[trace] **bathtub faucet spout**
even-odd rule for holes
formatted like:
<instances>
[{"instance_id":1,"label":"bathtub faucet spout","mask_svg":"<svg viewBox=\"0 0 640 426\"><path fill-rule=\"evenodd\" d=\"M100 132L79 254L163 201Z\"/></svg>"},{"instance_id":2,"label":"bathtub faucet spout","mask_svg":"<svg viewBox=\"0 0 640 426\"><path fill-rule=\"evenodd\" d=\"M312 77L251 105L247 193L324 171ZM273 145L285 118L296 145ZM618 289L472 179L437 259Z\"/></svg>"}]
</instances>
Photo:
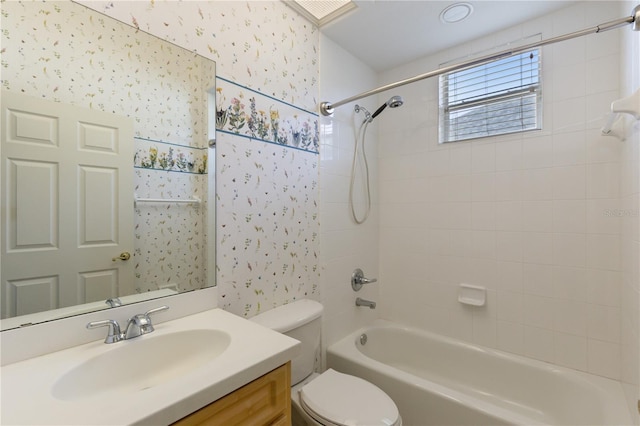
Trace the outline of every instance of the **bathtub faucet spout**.
<instances>
[{"instance_id":1,"label":"bathtub faucet spout","mask_svg":"<svg viewBox=\"0 0 640 426\"><path fill-rule=\"evenodd\" d=\"M371 309L375 309L376 305L376 302L366 300L358 297L355 302L356 306L359 306L368 307Z\"/></svg>"}]
</instances>

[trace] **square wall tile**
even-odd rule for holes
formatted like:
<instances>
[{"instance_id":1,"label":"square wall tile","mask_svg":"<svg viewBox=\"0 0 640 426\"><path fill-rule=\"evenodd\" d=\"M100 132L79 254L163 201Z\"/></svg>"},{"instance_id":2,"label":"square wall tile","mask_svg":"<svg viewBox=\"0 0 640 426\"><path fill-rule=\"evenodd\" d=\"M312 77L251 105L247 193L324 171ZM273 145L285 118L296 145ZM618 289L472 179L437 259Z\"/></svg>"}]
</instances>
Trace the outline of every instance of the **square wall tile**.
<instances>
[{"instance_id":1,"label":"square wall tile","mask_svg":"<svg viewBox=\"0 0 640 426\"><path fill-rule=\"evenodd\" d=\"M584 233L586 230L586 202L583 200L555 200L553 203L553 232L574 233Z\"/></svg>"},{"instance_id":2,"label":"square wall tile","mask_svg":"<svg viewBox=\"0 0 640 426\"><path fill-rule=\"evenodd\" d=\"M619 75L619 66L620 60L618 53L607 57L603 57L593 60L588 61L586 65L586 77L587 93L589 94L610 91L618 89L618 79L612 78L610 76Z\"/></svg>"},{"instance_id":3,"label":"square wall tile","mask_svg":"<svg viewBox=\"0 0 640 426\"><path fill-rule=\"evenodd\" d=\"M586 191L585 170L585 165L576 165L578 166L556 167L553 168L553 195L554 199L584 199Z\"/></svg>"},{"instance_id":4,"label":"square wall tile","mask_svg":"<svg viewBox=\"0 0 640 426\"><path fill-rule=\"evenodd\" d=\"M541 296L551 298L554 296L553 276L553 267L550 265L524 263L523 266L523 291L525 294Z\"/></svg>"},{"instance_id":5,"label":"square wall tile","mask_svg":"<svg viewBox=\"0 0 640 426\"><path fill-rule=\"evenodd\" d=\"M564 333L555 333L554 335L554 341L555 357L554 361L556 364L583 371L587 371L587 338Z\"/></svg>"},{"instance_id":6,"label":"square wall tile","mask_svg":"<svg viewBox=\"0 0 640 426\"><path fill-rule=\"evenodd\" d=\"M471 257L478 258L495 259L496 253L496 233L493 231L478 231L474 230L472 233L472 246Z\"/></svg>"},{"instance_id":7,"label":"square wall tile","mask_svg":"<svg viewBox=\"0 0 640 426\"><path fill-rule=\"evenodd\" d=\"M583 234L563 234L557 233L553 235L553 260L555 265L570 266L585 266L586 258L586 236Z\"/></svg>"},{"instance_id":8,"label":"square wall tile","mask_svg":"<svg viewBox=\"0 0 640 426\"><path fill-rule=\"evenodd\" d=\"M471 219L472 229L477 230L494 230L496 226L495 219L495 203L489 202L473 202L471 205Z\"/></svg>"},{"instance_id":9,"label":"square wall tile","mask_svg":"<svg viewBox=\"0 0 640 426\"><path fill-rule=\"evenodd\" d=\"M553 135L553 161L555 166L563 166L583 164L585 163L586 155L586 150L585 131L577 131L575 132L559 133Z\"/></svg>"},{"instance_id":10,"label":"square wall tile","mask_svg":"<svg viewBox=\"0 0 640 426\"><path fill-rule=\"evenodd\" d=\"M588 338L613 343L620 343L620 327L621 321L620 312L620 308L600 305L589 305L588 318Z\"/></svg>"},{"instance_id":11,"label":"square wall tile","mask_svg":"<svg viewBox=\"0 0 640 426\"><path fill-rule=\"evenodd\" d=\"M505 261L518 262L522 261L522 233L518 232L510 232L500 231L496 232L495 243L496 243L495 250L497 260Z\"/></svg>"},{"instance_id":12,"label":"square wall tile","mask_svg":"<svg viewBox=\"0 0 640 426\"><path fill-rule=\"evenodd\" d=\"M616 163L600 163L596 164L591 164L587 165L586 174L586 192L587 198L605 198L607 199L618 198L620 194L620 164Z\"/></svg>"},{"instance_id":13,"label":"square wall tile","mask_svg":"<svg viewBox=\"0 0 640 426\"><path fill-rule=\"evenodd\" d=\"M592 200L586 200L587 232L597 234L610 234L617 235L620 233L621 223L621 217L617 214L620 209L620 199L596 199Z\"/></svg>"},{"instance_id":14,"label":"square wall tile","mask_svg":"<svg viewBox=\"0 0 640 426\"><path fill-rule=\"evenodd\" d=\"M552 264L554 259L553 252L553 233L531 232L523 233L523 262L537 264Z\"/></svg>"},{"instance_id":15,"label":"square wall tile","mask_svg":"<svg viewBox=\"0 0 640 426\"><path fill-rule=\"evenodd\" d=\"M553 84L552 84L554 99L556 101L560 101L579 97L583 97L586 93L585 83L586 81L586 77L583 71L584 67L584 62L579 62L572 64L566 64L566 60L557 62L563 64L554 68L553 73Z\"/></svg>"},{"instance_id":16,"label":"square wall tile","mask_svg":"<svg viewBox=\"0 0 640 426\"><path fill-rule=\"evenodd\" d=\"M553 103L552 107L553 121L553 128L554 132L567 132L581 130L585 130L585 124L586 110L584 97L571 98L573 99L561 100Z\"/></svg>"},{"instance_id":17,"label":"square wall tile","mask_svg":"<svg viewBox=\"0 0 640 426\"><path fill-rule=\"evenodd\" d=\"M517 354L523 354L524 350L524 343L523 328L522 324L506 321L497 320L497 348L504 351Z\"/></svg>"},{"instance_id":18,"label":"square wall tile","mask_svg":"<svg viewBox=\"0 0 640 426\"><path fill-rule=\"evenodd\" d=\"M620 239L618 235L596 234L591 234L586 237L587 250L586 255L587 264L592 267L600 269L615 270L619 270L621 263L621 251Z\"/></svg>"},{"instance_id":19,"label":"square wall tile","mask_svg":"<svg viewBox=\"0 0 640 426\"><path fill-rule=\"evenodd\" d=\"M586 280L587 286L587 302L595 304L600 304L608 306L617 307L621 306L621 296L622 274L617 271L598 270L588 269Z\"/></svg>"},{"instance_id":20,"label":"square wall tile","mask_svg":"<svg viewBox=\"0 0 640 426\"><path fill-rule=\"evenodd\" d=\"M517 323L523 323L523 294L520 292L502 291L500 290L496 292L497 298L497 319L499 320Z\"/></svg>"},{"instance_id":21,"label":"square wall tile","mask_svg":"<svg viewBox=\"0 0 640 426\"><path fill-rule=\"evenodd\" d=\"M522 173L521 169L516 171L512 171L496 172L495 177L495 200L500 201L512 201L521 200L523 195L522 193L523 189L522 182Z\"/></svg>"},{"instance_id":22,"label":"square wall tile","mask_svg":"<svg viewBox=\"0 0 640 426\"><path fill-rule=\"evenodd\" d=\"M544 168L553 166L553 150L552 135L547 135L523 139L522 144L522 161L524 169Z\"/></svg>"},{"instance_id":23,"label":"square wall tile","mask_svg":"<svg viewBox=\"0 0 640 426\"><path fill-rule=\"evenodd\" d=\"M493 143L477 143L471 145L471 159L472 173L483 173L494 172L496 163L495 144Z\"/></svg>"},{"instance_id":24,"label":"square wall tile","mask_svg":"<svg viewBox=\"0 0 640 426\"><path fill-rule=\"evenodd\" d=\"M522 202L516 201L507 201L503 202L495 202L495 228L499 231L520 231L522 228Z\"/></svg>"},{"instance_id":25,"label":"square wall tile","mask_svg":"<svg viewBox=\"0 0 640 426\"><path fill-rule=\"evenodd\" d=\"M471 143L463 143L459 145L457 144L449 150L450 159L449 168L449 173L454 175L457 174L470 174L472 170L471 165Z\"/></svg>"},{"instance_id":26,"label":"square wall tile","mask_svg":"<svg viewBox=\"0 0 640 426\"><path fill-rule=\"evenodd\" d=\"M587 278L588 270L584 268L578 268L562 266L554 266L552 272L554 297L560 299L565 299L582 302L587 302L587 292L588 294Z\"/></svg>"},{"instance_id":27,"label":"square wall tile","mask_svg":"<svg viewBox=\"0 0 640 426\"><path fill-rule=\"evenodd\" d=\"M554 178L553 169L549 168L544 168L540 169L534 169L524 170L522 176L522 200L549 200L553 199L554 189Z\"/></svg>"},{"instance_id":28,"label":"square wall tile","mask_svg":"<svg viewBox=\"0 0 640 426\"><path fill-rule=\"evenodd\" d=\"M522 201L522 231L543 232L551 232L553 229L553 201Z\"/></svg>"},{"instance_id":29,"label":"square wall tile","mask_svg":"<svg viewBox=\"0 0 640 426\"><path fill-rule=\"evenodd\" d=\"M553 316L553 310L554 308L553 299L550 298L524 294L523 299L523 321L524 325L530 326L551 331L554 325Z\"/></svg>"},{"instance_id":30,"label":"square wall tile","mask_svg":"<svg viewBox=\"0 0 640 426\"><path fill-rule=\"evenodd\" d=\"M560 332L571 334L578 336L587 336L588 312L588 305L583 302L577 302L569 300L556 299L554 302L554 311L553 315L554 329Z\"/></svg>"},{"instance_id":31,"label":"square wall tile","mask_svg":"<svg viewBox=\"0 0 640 426\"><path fill-rule=\"evenodd\" d=\"M471 185L472 191L472 201L479 201L484 202L491 201L495 201L496 197L495 186L495 173L479 173L472 175Z\"/></svg>"},{"instance_id":32,"label":"square wall tile","mask_svg":"<svg viewBox=\"0 0 640 426\"><path fill-rule=\"evenodd\" d=\"M553 362L555 357L554 350L554 335L553 331L547 329L525 326L523 328L524 354L535 359L549 362Z\"/></svg>"},{"instance_id":33,"label":"square wall tile","mask_svg":"<svg viewBox=\"0 0 640 426\"><path fill-rule=\"evenodd\" d=\"M588 341L588 372L610 378L614 380L619 380L620 377L621 367L620 363L621 357L620 345L614 343L604 342L598 340L590 339Z\"/></svg>"},{"instance_id":34,"label":"square wall tile","mask_svg":"<svg viewBox=\"0 0 640 426\"><path fill-rule=\"evenodd\" d=\"M522 143L520 140L513 140L495 144L495 153L496 157L495 164L496 171L521 170L523 162Z\"/></svg>"},{"instance_id":35,"label":"square wall tile","mask_svg":"<svg viewBox=\"0 0 640 426\"><path fill-rule=\"evenodd\" d=\"M510 262L496 261L496 289L498 290L523 293L523 264L519 262Z\"/></svg>"}]
</instances>

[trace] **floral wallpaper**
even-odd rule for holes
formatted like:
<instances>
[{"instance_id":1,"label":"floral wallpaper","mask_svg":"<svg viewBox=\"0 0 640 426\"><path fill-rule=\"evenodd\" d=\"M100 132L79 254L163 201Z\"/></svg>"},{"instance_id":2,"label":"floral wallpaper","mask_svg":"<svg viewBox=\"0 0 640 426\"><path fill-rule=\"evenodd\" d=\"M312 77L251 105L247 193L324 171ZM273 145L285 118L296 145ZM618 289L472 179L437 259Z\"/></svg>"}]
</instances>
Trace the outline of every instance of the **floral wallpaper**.
<instances>
[{"instance_id":1,"label":"floral wallpaper","mask_svg":"<svg viewBox=\"0 0 640 426\"><path fill-rule=\"evenodd\" d=\"M319 30L279 0L260 1L216 0L186 1L164 0L126 1L98 0L81 0L80 3L113 17L136 28L150 33L216 61L218 75L269 96L310 111L316 111L318 103L318 75Z\"/></svg>"},{"instance_id":2,"label":"floral wallpaper","mask_svg":"<svg viewBox=\"0 0 640 426\"><path fill-rule=\"evenodd\" d=\"M136 137L202 147L206 146L207 89L215 89L215 63L180 47L160 41L156 38L69 1L4 1L2 7L2 88L46 99L128 116L135 121L134 131Z\"/></svg>"},{"instance_id":3,"label":"floral wallpaper","mask_svg":"<svg viewBox=\"0 0 640 426\"><path fill-rule=\"evenodd\" d=\"M219 108L220 116L216 152L217 278L221 307L246 317L305 296L319 299L318 242L318 136L317 111L319 30L280 1L108 1L88 0L79 2L103 14L115 18L138 31L121 42L124 49L102 50L101 43L120 34L120 29L101 35L92 31L106 25L107 19L78 11L68 17L69 2L2 2L2 13L21 14L25 7L38 9L27 25L16 24L25 35L17 35L18 28L2 28L2 48L27 39L37 57L21 70L10 64L25 51L2 52L2 85L10 90L28 90L35 96L46 95L64 103L71 94L80 94L82 105L126 112L136 118L136 190L139 197L156 194L204 194L206 175L195 172L206 152L204 99L185 103L184 96L199 85L201 94L211 89L214 74L207 71L208 61L201 63L178 62L186 56L173 50L178 45L217 62ZM143 292L151 280L162 286L180 276L180 287L197 282L204 263L206 231L196 212L206 210L206 203L198 207L192 205L136 206L136 262L136 287ZM159 63L169 66L152 79L140 78L137 70L147 68L145 64L133 65L129 62L151 48L137 40L145 31L177 45L157 52ZM85 66L73 82L61 71L77 67L82 57L94 58L90 66ZM136 79L149 80L146 92L130 93ZM95 68L113 67L112 75L100 78L92 74ZM66 30L77 27L74 38L60 35ZM93 41L88 45L78 44L85 34ZM95 100L108 95L113 102ZM195 85L187 89L186 81ZM186 264L189 257L196 263Z\"/></svg>"},{"instance_id":4,"label":"floral wallpaper","mask_svg":"<svg viewBox=\"0 0 640 426\"><path fill-rule=\"evenodd\" d=\"M140 168L136 168L134 196L138 198L185 199L200 199L200 203L189 204L136 202L134 207L136 220L134 233L135 243L134 259L135 291L139 293L166 288L182 291L200 288L207 284L206 255L206 195L207 175Z\"/></svg>"},{"instance_id":5,"label":"floral wallpaper","mask_svg":"<svg viewBox=\"0 0 640 426\"><path fill-rule=\"evenodd\" d=\"M318 240L318 135L316 107L317 109L319 31L280 1L213 1L175 2L168 1L112 2L86 1L87 5L160 37L193 50L217 62L216 122L218 127L216 148L217 282L221 308L249 317L267 309L304 297L319 299Z\"/></svg>"},{"instance_id":6,"label":"floral wallpaper","mask_svg":"<svg viewBox=\"0 0 640 426\"><path fill-rule=\"evenodd\" d=\"M154 198L170 197L189 198L206 192L207 174L207 91L215 89L215 63L180 47L164 42L85 7L67 1L23 2L2 2L2 89L20 92L27 95L132 117L134 124L134 156L133 160L135 190L138 196ZM174 204L158 205L137 205L134 211L135 236L132 259L135 263L134 287L138 293L166 287L184 290L198 288L206 281L206 225L205 221L207 204L198 207Z\"/></svg>"},{"instance_id":7,"label":"floral wallpaper","mask_svg":"<svg viewBox=\"0 0 640 426\"><path fill-rule=\"evenodd\" d=\"M236 314L249 317L268 309L302 298L319 298L319 267L318 168L317 155L268 143L260 143L220 131L216 148L223 165L217 169L217 216L218 284L220 288L221 307Z\"/></svg>"}]
</instances>

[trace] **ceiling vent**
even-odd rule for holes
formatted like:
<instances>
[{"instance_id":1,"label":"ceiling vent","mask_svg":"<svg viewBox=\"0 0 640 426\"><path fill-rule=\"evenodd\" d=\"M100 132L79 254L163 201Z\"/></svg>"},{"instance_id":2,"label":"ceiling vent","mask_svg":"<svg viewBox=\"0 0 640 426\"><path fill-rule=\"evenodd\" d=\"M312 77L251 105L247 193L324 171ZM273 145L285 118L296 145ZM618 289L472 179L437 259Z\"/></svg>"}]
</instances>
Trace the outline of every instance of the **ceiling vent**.
<instances>
[{"instance_id":1,"label":"ceiling vent","mask_svg":"<svg viewBox=\"0 0 640 426\"><path fill-rule=\"evenodd\" d=\"M282 0L289 6L317 26L321 27L334 20L357 7L351 0Z\"/></svg>"}]
</instances>

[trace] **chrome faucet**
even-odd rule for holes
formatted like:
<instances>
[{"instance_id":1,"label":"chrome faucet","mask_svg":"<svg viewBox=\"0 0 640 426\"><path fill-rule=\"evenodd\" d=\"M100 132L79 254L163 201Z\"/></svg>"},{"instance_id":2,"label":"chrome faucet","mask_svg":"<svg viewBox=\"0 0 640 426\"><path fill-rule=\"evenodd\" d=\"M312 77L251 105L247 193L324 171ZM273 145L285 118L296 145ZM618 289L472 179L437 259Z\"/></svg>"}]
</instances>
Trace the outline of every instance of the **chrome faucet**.
<instances>
[{"instance_id":1,"label":"chrome faucet","mask_svg":"<svg viewBox=\"0 0 640 426\"><path fill-rule=\"evenodd\" d=\"M105 326L109 327L107 336L103 342L109 344L118 342L124 339L124 334L120 332L120 327L117 321L113 320L104 320L100 321L89 322L86 326L87 329L91 329Z\"/></svg>"},{"instance_id":2,"label":"chrome faucet","mask_svg":"<svg viewBox=\"0 0 640 426\"><path fill-rule=\"evenodd\" d=\"M124 339L129 339L153 332L154 328L149 315L159 312L170 309L167 305L152 309L143 314L138 314L131 318L128 322L126 330L124 334Z\"/></svg>"},{"instance_id":3,"label":"chrome faucet","mask_svg":"<svg viewBox=\"0 0 640 426\"><path fill-rule=\"evenodd\" d=\"M359 291L364 284L368 284L377 282L377 279L370 279L365 277L363 271L357 267L352 274L351 279L351 283L353 291Z\"/></svg>"},{"instance_id":4,"label":"chrome faucet","mask_svg":"<svg viewBox=\"0 0 640 426\"><path fill-rule=\"evenodd\" d=\"M105 302L108 306L112 308L122 306L122 303L119 298L115 297L117 298L110 298L105 301Z\"/></svg>"},{"instance_id":5,"label":"chrome faucet","mask_svg":"<svg viewBox=\"0 0 640 426\"><path fill-rule=\"evenodd\" d=\"M375 309L376 305L376 302L366 300L358 297L357 299L356 297L355 305L357 306L368 307L371 309Z\"/></svg>"},{"instance_id":6,"label":"chrome faucet","mask_svg":"<svg viewBox=\"0 0 640 426\"><path fill-rule=\"evenodd\" d=\"M105 343L109 344L133 338L153 332L154 328L149 315L169 309L167 305L152 309L143 314L138 314L128 320L126 331L123 334L117 321L112 319L90 322L86 325L87 330L105 326L108 326L108 334L104 341Z\"/></svg>"}]
</instances>

